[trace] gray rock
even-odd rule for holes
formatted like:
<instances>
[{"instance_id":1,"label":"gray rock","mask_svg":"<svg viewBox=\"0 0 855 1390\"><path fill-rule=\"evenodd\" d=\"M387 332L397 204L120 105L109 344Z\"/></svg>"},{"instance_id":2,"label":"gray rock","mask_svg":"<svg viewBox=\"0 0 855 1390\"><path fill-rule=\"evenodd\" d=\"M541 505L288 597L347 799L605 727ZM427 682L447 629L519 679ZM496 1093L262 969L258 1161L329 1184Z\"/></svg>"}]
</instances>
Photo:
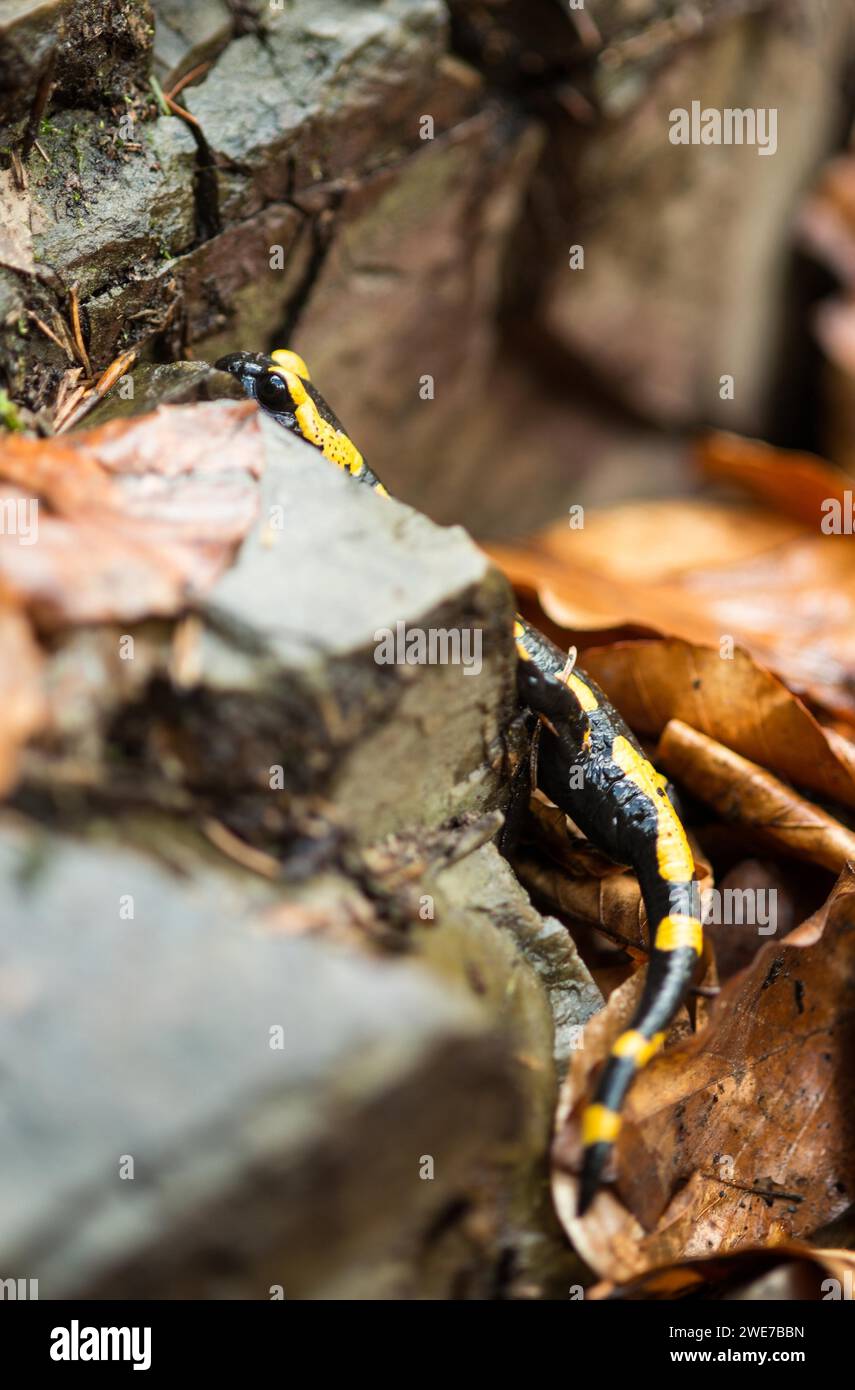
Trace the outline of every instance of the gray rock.
<instances>
[{"instance_id":1,"label":"gray rock","mask_svg":"<svg viewBox=\"0 0 855 1390\"><path fill-rule=\"evenodd\" d=\"M195 0L191 6L184 0L153 0L156 23L154 46L155 69L165 90L169 90L183 75L203 62L210 61L225 47L235 31L235 15L225 0Z\"/></svg>"},{"instance_id":2,"label":"gray rock","mask_svg":"<svg viewBox=\"0 0 855 1390\"><path fill-rule=\"evenodd\" d=\"M42 77L48 77L53 87L52 99L64 98L63 105L102 106L124 99L132 85L144 83L154 34L152 11L147 0L42 0L11 0L0 15L0 135L15 144L24 132Z\"/></svg>"},{"instance_id":3,"label":"gray rock","mask_svg":"<svg viewBox=\"0 0 855 1390\"><path fill-rule=\"evenodd\" d=\"M176 622L123 621L138 654L132 663L119 660L117 627L66 631L58 637L46 675L60 741L50 749L73 769L83 758L90 779L108 784L119 776L138 777L141 768L160 805L180 789L202 795L237 822L245 839L278 854L293 800L322 796L338 823L363 843L408 826L435 826L451 816L493 808L501 799L507 728L516 707L511 590L461 528L438 528L425 518L348 480L310 446L263 418L259 517L228 570L204 593L190 600L194 612L192 661L175 676ZM144 369L137 372L143 394L163 380L174 397L211 392L232 380L197 364ZM407 640L426 643L418 661L401 661ZM138 403L106 404L100 421ZM252 477L237 477L251 505ZM183 485L158 476L159 491Z\"/></svg>"},{"instance_id":4,"label":"gray rock","mask_svg":"<svg viewBox=\"0 0 855 1390\"><path fill-rule=\"evenodd\" d=\"M36 258L45 269L60 269L67 284L77 283L81 300L104 290L131 270L131 280L148 261L173 256L192 245L196 228L193 182L195 143L182 122L171 117L137 125L134 134L144 148L124 155L120 146L113 149L110 130L94 114L79 111L58 113L51 117L51 129L42 142L52 162L31 161L30 194Z\"/></svg>"},{"instance_id":5,"label":"gray rock","mask_svg":"<svg viewBox=\"0 0 855 1390\"><path fill-rule=\"evenodd\" d=\"M709 16L731 21L711 25L700 42L679 41L655 83L624 94L616 89L656 56L634 60L628 43L623 61L602 70L602 82L614 84L615 119L599 123L581 143L574 129L556 124L540 186L554 189L566 218L573 218L573 237L556 240L555 259L540 283L542 331L625 406L659 424L694 427L712 422L736 432L761 435L768 432L770 389L780 365L792 235L790 213L808 176L828 148L839 120L849 7L837 3L819 9L808 0L797 0L783 24L775 7L755 18L734 18L731 5L708 6ZM774 109L777 120L777 151L762 157L755 146L671 145L671 111L690 108L693 100L705 108ZM585 270L568 268L568 244L584 245ZM735 377L734 399L721 398L721 375Z\"/></svg>"},{"instance_id":6,"label":"gray rock","mask_svg":"<svg viewBox=\"0 0 855 1390\"><path fill-rule=\"evenodd\" d=\"M194 401L225 398L242 399L244 392L234 378L225 373L216 372L205 362L179 362L170 364L142 363L129 374L132 384L132 392L123 397L115 389L85 417L80 427L89 430L115 419L121 419L151 412L161 405L186 403Z\"/></svg>"},{"instance_id":7,"label":"gray rock","mask_svg":"<svg viewBox=\"0 0 855 1390\"><path fill-rule=\"evenodd\" d=\"M4 1275L39 1280L39 1297L269 1297L277 1284L287 1297L408 1296L426 1233L451 1203L476 1202L474 1176L495 1164L497 1145L512 1140L517 1122L516 1090L501 1044L478 1009L435 985L416 967L361 960L313 941L258 934L244 894L219 875L187 880L128 850L37 836L8 821L0 838L0 872L5 906L0 954L0 1045L5 1060L0 1081L0 1264ZM424 1180L426 1157L433 1161L433 1181ZM481 1280L492 1256L480 1251Z\"/></svg>"},{"instance_id":8,"label":"gray rock","mask_svg":"<svg viewBox=\"0 0 855 1390\"><path fill-rule=\"evenodd\" d=\"M266 13L264 39L250 33L230 43L203 84L188 94L188 103L220 163L240 173L224 190L223 217L254 212L260 201L280 201L296 188L378 166L419 141L418 118L428 94L438 87L433 67L445 48L446 16L441 0L391 0L382 6L348 0L326 0L322 7L310 0L297 0L285 9Z\"/></svg>"},{"instance_id":9,"label":"gray rock","mask_svg":"<svg viewBox=\"0 0 855 1390\"><path fill-rule=\"evenodd\" d=\"M267 464L262 484L260 522L204 606L209 622L200 650L199 689L187 699L203 698L208 715L198 759L221 789L234 782L236 773L269 800L270 767L281 766L288 789L325 793L357 836L371 839L409 823L433 825L454 814L495 803L501 759L500 729L514 698L514 657L510 634L512 599L506 583L459 527L441 529L404 506L354 486L308 446L265 419ZM399 623L407 631L449 630L457 634L469 664L387 665L374 660L381 631L397 635ZM239 707L243 748L236 759L233 733Z\"/></svg>"},{"instance_id":10,"label":"gray rock","mask_svg":"<svg viewBox=\"0 0 855 1390\"><path fill-rule=\"evenodd\" d=\"M570 1048L577 1042L581 1025L604 1005L602 995L580 957L566 927L552 918L542 918L494 843L427 874L418 891L435 893L434 918L415 927L412 935L422 958L443 977L466 989L508 1037L512 1063L518 1071L523 1110L515 1162L506 1177L504 1245L513 1255L516 1288L526 1287L526 1296L564 1296L567 1285L579 1280L579 1268L555 1222L544 1192L544 1173L551 1140L559 1079L563 1076Z\"/></svg>"}]
</instances>

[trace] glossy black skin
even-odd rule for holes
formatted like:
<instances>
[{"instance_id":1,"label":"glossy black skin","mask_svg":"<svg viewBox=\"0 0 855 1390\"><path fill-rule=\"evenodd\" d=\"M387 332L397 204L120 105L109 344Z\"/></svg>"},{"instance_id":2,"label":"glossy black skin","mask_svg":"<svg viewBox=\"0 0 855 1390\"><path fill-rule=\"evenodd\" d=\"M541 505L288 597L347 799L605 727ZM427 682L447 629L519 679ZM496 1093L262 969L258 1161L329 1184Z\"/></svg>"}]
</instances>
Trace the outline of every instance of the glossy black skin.
<instances>
[{"instance_id":1,"label":"glossy black skin","mask_svg":"<svg viewBox=\"0 0 855 1390\"><path fill-rule=\"evenodd\" d=\"M537 755L536 781L541 790L572 819L589 841L617 862L632 866L638 878L652 936L661 919L673 913L697 915L693 884L672 884L660 876L657 854L657 815L655 806L614 761L612 750L615 738L622 736L644 757L637 740L595 682L580 670L575 672L596 698L598 709L585 713L571 690L559 678L567 658L547 637L524 623L522 643L531 659L518 662L518 686L521 702L543 718ZM689 989L698 958L691 946L667 951L652 949L645 986L630 1026L649 1038L666 1030ZM631 1058L609 1057L600 1075L595 1100L618 1112L639 1067ZM599 1186L613 1146L603 1142L585 1150L578 1209L580 1216L587 1210ZM570 784L574 769L582 770L581 788Z\"/></svg>"}]
</instances>

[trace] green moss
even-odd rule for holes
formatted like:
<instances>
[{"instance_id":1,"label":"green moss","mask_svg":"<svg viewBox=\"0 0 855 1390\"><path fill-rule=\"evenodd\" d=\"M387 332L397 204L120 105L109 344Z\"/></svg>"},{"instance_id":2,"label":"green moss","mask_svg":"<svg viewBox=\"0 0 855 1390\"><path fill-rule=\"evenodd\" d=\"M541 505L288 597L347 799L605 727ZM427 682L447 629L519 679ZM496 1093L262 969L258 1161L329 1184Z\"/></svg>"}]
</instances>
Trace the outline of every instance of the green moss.
<instances>
[{"instance_id":1,"label":"green moss","mask_svg":"<svg viewBox=\"0 0 855 1390\"><path fill-rule=\"evenodd\" d=\"M15 404L4 389L0 389L0 422L6 430L13 431L23 430L24 426Z\"/></svg>"}]
</instances>

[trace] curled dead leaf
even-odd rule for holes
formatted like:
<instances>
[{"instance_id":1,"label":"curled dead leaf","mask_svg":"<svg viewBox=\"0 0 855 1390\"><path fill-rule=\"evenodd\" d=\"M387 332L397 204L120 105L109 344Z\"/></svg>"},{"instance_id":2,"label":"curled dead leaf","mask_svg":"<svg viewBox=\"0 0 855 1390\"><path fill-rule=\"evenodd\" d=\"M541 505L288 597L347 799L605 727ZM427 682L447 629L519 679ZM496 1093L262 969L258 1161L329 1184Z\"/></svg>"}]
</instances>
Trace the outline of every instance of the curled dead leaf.
<instances>
[{"instance_id":1,"label":"curled dead leaf","mask_svg":"<svg viewBox=\"0 0 855 1390\"><path fill-rule=\"evenodd\" d=\"M678 720L667 723L657 753L657 765L717 811L724 820L747 829L769 848L813 862L839 874L849 860L855 862L855 834L826 812L806 800L760 766Z\"/></svg>"},{"instance_id":2,"label":"curled dead leaf","mask_svg":"<svg viewBox=\"0 0 855 1390\"><path fill-rule=\"evenodd\" d=\"M689 1260L653 1269L623 1284L605 1281L585 1291L587 1299L672 1299L691 1294L717 1291L725 1282L731 1291L729 1298L806 1299L838 1300L855 1297L855 1253L846 1250L816 1249L802 1241L783 1242L771 1249L737 1251L725 1256Z\"/></svg>"},{"instance_id":3,"label":"curled dead leaf","mask_svg":"<svg viewBox=\"0 0 855 1390\"><path fill-rule=\"evenodd\" d=\"M719 649L722 641L745 648L757 660L780 674L791 687L855 722L855 547L848 536L823 534L807 514L798 521L768 513L768 508L689 502L645 503L586 515L584 530L556 526L515 546L488 546L488 552L523 593L534 593L548 619L584 648L584 633L626 630L675 637Z\"/></svg>"},{"instance_id":4,"label":"curled dead leaf","mask_svg":"<svg viewBox=\"0 0 855 1390\"><path fill-rule=\"evenodd\" d=\"M37 507L38 544L21 544L21 536L4 531L0 538L0 581L42 626L172 615L208 589L229 562L234 549L252 526L258 506L256 480L263 467L263 449L256 410L252 402L215 402L161 407L151 415L113 423L61 441L12 438L0 444L0 498Z\"/></svg>"},{"instance_id":5,"label":"curled dead leaf","mask_svg":"<svg viewBox=\"0 0 855 1390\"><path fill-rule=\"evenodd\" d=\"M849 807L855 807L855 759L851 745L824 727L780 680L737 648L730 660L723 660L717 650L674 640L626 643L588 650L584 657L585 669L597 680L633 729L641 735L659 737L670 719L677 719L793 782Z\"/></svg>"}]
</instances>

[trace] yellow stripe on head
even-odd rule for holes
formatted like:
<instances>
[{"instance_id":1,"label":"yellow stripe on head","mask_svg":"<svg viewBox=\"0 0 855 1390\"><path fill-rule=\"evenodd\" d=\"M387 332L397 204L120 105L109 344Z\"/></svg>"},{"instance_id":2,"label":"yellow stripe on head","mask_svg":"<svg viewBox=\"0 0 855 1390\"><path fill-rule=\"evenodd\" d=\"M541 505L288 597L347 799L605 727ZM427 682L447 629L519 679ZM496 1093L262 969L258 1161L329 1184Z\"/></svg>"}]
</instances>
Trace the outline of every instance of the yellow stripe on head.
<instances>
[{"instance_id":1,"label":"yellow stripe on head","mask_svg":"<svg viewBox=\"0 0 855 1390\"><path fill-rule=\"evenodd\" d=\"M305 381L311 381L310 373L304 360L295 352L291 350L277 349L270 354L273 361L280 367L286 371L294 372Z\"/></svg>"},{"instance_id":2,"label":"yellow stripe on head","mask_svg":"<svg viewBox=\"0 0 855 1390\"><path fill-rule=\"evenodd\" d=\"M358 476L365 468L364 459L347 435L322 418L313 399L309 395L303 381L295 372L278 367L268 369L282 376L288 387L294 409L295 418L301 434L305 440L319 449L326 458L353 476Z\"/></svg>"},{"instance_id":3,"label":"yellow stripe on head","mask_svg":"<svg viewBox=\"0 0 855 1390\"><path fill-rule=\"evenodd\" d=\"M690 882L694 872L694 860L683 826L665 790L665 779L637 749L622 735L615 738L612 748L612 758L625 774L651 802L657 818L656 847L659 874L668 882Z\"/></svg>"},{"instance_id":4,"label":"yellow stripe on head","mask_svg":"<svg viewBox=\"0 0 855 1390\"><path fill-rule=\"evenodd\" d=\"M660 921L656 928L653 944L655 950L670 951L684 947L690 947L700 956L703 946L703 928L700 920L693 916L682 914L671 914Z\"/></svg>"},{"instance_id":5,"label":"yellow stripe on head","mask_svg":"<svg viewBox=\"0 0 855 1390\"><path fill-rule=\"evenodd\" d=\"M639 1068L643 1068L662 1047L665 1039L665 1033L655 1033L649 1040L640 1031L632 1029L625 1032L618 1037L611 1050L611 1055L620 1058L632 1058Z\"/></svg>"},{"instance_id":6,"label":"yellow stripe on head","mask_svg":"<svg viewBox=\"0 0 855 1390\"><path fill-rule=\"evenodd\" d=\"M582 1141L584 1146L588 1147L601 1142L612 1142L616 1139L621 1127L621 1118L619 1114L600 1103L595 1103L586 1107L582 1120Z\"/></svg>"}]
</instances>

